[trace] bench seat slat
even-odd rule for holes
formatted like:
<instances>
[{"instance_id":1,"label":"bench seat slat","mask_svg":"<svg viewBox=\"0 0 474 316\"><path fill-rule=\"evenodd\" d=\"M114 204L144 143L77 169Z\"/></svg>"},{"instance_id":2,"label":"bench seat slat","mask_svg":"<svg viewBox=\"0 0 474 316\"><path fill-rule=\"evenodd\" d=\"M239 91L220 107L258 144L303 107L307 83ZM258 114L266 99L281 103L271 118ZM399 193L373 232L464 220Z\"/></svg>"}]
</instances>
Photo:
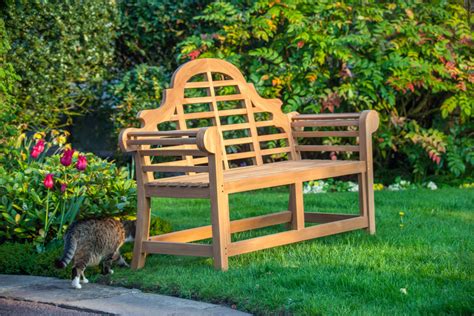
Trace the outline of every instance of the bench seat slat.
<instances>
[{"instance_id":1,"label":"bench seat slat","mask_svg":"<svg viewBox=\"0 0 474 316\"><path fill-rule=\"evenodd\" d=\"M277 162L256 166L241 167L224 171L224 187L227 192L232 193L246 191L255 189L289 184L298 180L305 181L365 172L365 163L360 161L306 160L300 160L296 161L287 161ZM181 176L159 179L146 184L147 187L168 187L172 186L179 190L186 190L196 186L201 187L209 187L209 176L206 172L200 174Z\"/></svg>"}]
</instances>

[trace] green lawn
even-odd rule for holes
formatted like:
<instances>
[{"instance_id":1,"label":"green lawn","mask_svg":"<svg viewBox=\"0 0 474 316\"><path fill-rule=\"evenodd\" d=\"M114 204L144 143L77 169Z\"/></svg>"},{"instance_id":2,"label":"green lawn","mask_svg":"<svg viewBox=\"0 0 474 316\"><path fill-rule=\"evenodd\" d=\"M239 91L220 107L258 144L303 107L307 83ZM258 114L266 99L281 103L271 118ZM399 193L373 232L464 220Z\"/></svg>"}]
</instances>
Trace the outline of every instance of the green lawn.
<instances>
[{"instance_id":1,"label":"green lawn","mask_svg":"<svg viewBox=\"0 0 474 316\"><path fill-rule=\"evenodd\" d=\"M157 255L149 255L145 268L137 271L119 268L109 281L114 284L140 288L148 291L231 305L235 304L237 309L258 314L290 313L303 314L435 314L443 313L470 314L474 311L474 243L472 237L474 230L474 190L447 189L434 191L420 190L393 192L384 191L375 193L377 220L377 235L371 236L364 231L357 231L252 253L230 258L229 271L221 272L213 270L211 259ZM155 199L152 212L170 221L175 230L209 224L210 220L208 200ZM231 196L231 219L237 219L286 209L288 198L285 189L238 194ZM305 194L306 211L357 212L358 201L356 193ZM283 230L281 226L233 235L233 241L261 234ZM405 214L401 228L399 211ZM400 290L406 288L406 295Z\"/></svg>"}]
</instances>

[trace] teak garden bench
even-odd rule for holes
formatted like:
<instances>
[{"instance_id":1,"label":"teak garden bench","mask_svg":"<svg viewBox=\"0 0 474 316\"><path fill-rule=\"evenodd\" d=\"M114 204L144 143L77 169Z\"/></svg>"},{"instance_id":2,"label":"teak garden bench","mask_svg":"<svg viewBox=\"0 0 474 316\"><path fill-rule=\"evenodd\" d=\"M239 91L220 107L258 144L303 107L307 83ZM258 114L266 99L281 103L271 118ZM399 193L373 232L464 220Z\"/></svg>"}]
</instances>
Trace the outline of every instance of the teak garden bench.
<instances>
[{"instance_id":1,"label":"teak garden bench","mask_svg":"<svg viewBox=\"0 0 474 316\"><path fill-rule=\"evenodd\" d=\"M259 96L252 84L247 83L238 69L226 61L215 59L197 59L182 65L173 75L171 88L165 90L163 101L159 108L141 111L138 115L142 128L129 128L122 131L119 138L120 148L126 152L133 152L136 166L138 205L136 234L132 264L132 268L137 269L144 266L146 255L150 253L213 257L215 269L228 270L228 257L296 242L358 229L367 228L371 234L375 233L372 157L372 136L379 124L378 114L371 110L358 113L301 115L297 113L284 114L281 109L282 102L278 99L265 99ZM149 237L150 197L195 198L211 199L211 225ZM303 181L357 174L359 185L359 215L304 212L303 203ZM284 185L289 185L290 191L288 210L263 216L230 221L228 199L229 194ZM289 222L291 230L232 243L230 234ZM302 152L359 152L359 160L331 160L301 159ZM316 138L331 137L358 138L358 145L300 145L297 141L309 137ZM155 178L155 172L175 174L170 177ZM192 242L212 238L212 244L192 243ZM287 160L274 162L276 156ZM319 224L305 227L305 222Z\"/></svg>"}]
</instances>

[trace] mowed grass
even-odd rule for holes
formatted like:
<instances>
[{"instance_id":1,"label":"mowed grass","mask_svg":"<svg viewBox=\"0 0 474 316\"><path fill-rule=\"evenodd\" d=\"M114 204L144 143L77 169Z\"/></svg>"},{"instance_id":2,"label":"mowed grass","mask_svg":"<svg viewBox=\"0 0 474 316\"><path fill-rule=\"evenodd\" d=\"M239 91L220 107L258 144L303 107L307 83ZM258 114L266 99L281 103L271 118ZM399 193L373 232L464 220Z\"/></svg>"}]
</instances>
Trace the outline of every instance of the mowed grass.
<instances>
[{"instance_id":1,"label":"mowed grass","mask_svg":"<svg viewBox=\"0 0 474 316\"><path fill-rule=\"evenodd\" d=\"M230 258L228 272L214 271L211 259L203 258L152 255L148 257L145 268L138 271L118 268L110 281L114 284L140 288L147 291L236 306L239 310L260 314L436 314L444 313L471 314L474 310L474 241L474 191L448 188L435 191L417 190L394 192L375 192L377 233L374 237L361 230L246 254ZM153 214L171 221L175 230L210 224L209 201L203 200L155 199L153 203ZM231 219L238 219L287 209L288 195L286 189L278 189L231 195ZM305 210L356 214L358 205L357 193L305 194ZM275 227L233 235L233 241L284 230L283 224ZM405 212L402 228L399 212Z\"/></svg>"}]
</instances>

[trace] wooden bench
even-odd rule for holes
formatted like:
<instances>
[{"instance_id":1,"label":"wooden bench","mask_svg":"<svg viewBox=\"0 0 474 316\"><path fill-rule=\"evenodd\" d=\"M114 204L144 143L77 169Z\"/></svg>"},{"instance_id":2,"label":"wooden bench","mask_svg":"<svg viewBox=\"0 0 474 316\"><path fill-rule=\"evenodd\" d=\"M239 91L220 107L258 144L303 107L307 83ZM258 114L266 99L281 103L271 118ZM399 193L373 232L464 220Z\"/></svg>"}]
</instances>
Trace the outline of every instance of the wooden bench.
<instances>
[{"instance_id":1,"label":"wooden bench","mask_svg":"<svg viewBox=\"0 0 474 316\"><path fill-rule=\"evenodd\" d=\"M136 165L138 203L137 226L132 265L134 269L142 268L148 253L213 257L215 268L224 270L228 269L228 257L268 248L367 227L371 234L375 233L372 157L372 134L378 127L378 114L372 110L359 113L301 115L297 113L284 114L281 110L282 102L278 99L265 99L259 96L252 84L247 83L238 69L226 61L215 59L197 59L183 65L173 74L171 88L165 90L163 101L159 108L140 112L138 116L142 128L129 128L122 131L119 138L120 147L125 152L133 152ZM179 231L157 236L149 236L150 197L195 198L211 199L211 225ZM359 183L359 202L360 214L356 215L303 212L303 181L357 174ZM228 194L285 185L290 185L288 210L263 216L230 221L228 199ZM232 243L230 234L288 222L292 230ZM308 137L316 138L327 137L358 138L358 145L300 145L298 141ZM302 159L303 152L358 152L358 160ZM154 178L156 173L175 173L172 177ZM192 243L192 242L212 238L212 244ZM157 157L166 158L171 161L157 162ZM319 224L305 227L305 222Z\"/></svg>"}]
</instances>

